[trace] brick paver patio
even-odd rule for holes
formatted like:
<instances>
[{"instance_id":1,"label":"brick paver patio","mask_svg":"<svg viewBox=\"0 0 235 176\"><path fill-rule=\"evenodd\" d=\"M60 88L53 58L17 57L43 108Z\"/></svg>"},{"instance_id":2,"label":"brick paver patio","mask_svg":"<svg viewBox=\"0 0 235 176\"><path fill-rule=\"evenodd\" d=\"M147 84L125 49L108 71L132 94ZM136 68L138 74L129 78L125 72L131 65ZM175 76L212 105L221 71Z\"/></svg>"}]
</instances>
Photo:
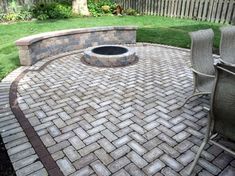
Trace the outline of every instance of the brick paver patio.
<instances>
[{"instance_id":1,"label":"brick paver patio","mask_svg":"<svg viewBox=\"0 0 235 176\"><path fill-rule=\"evenodd\" d=\"M176 109L192 91L192 74L189 68L189 51L180 49L148 44L131 45L136 51L139 57L139 62L130 66L119 68L98 68L85 65L80 61L83 52L75 52L56 59L49 59L38 62L34 67L22 67L11 74L0 84L0 131L17 175L61 175L60 169L64 175L97 175L101 176L112 175L118 176L133 175L139 176L144 175L168 176L187 175L187 171L202 140L207 120L207 113L201 108L205 105L209 106L208 98L199 98L192 101L180 110ZM209 176L213 175L226 176L235 175L235 159L215 146L208 145L203 153L195 170L201 176ZM10 93L11 109L8 100L9 91ZM17 80L12 83L18 75ZM18 98L16 99L16 90Z\"/></svg>"}]
</instances>

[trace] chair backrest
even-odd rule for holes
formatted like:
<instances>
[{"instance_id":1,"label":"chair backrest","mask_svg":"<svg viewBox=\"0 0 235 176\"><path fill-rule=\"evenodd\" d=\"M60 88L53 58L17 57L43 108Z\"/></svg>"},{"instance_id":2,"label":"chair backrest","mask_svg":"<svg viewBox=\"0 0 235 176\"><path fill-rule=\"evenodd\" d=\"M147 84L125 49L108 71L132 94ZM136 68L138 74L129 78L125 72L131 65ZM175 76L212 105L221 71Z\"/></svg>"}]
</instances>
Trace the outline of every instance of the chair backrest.
<instances>
[{"instance_id":1,"label":"chair backrest","mask_svg":"<svg viewBox=\"0 0 235 176\"><path fill-rule=\"evenodd\" d=\"M190 56L192 67L196 70L203 73L213 75L215 72L213 64L214 63L213 58L212 51L213 43L214 33L212 29L208 29L204 30L201 30L193 32L190 32L189 34L191 38L191 58Z\"/></svg>"},{"instance_id":2,"label":"chair backrest","mask_svg":"<svg viewBox=\"0 0 235 176\"><path fill-rule=\"evenodd\" d=\"M214 86L212 93L211 106L211 113L212 121L214 121L214 130L222 135L231 139L235 140L235 67L222 64L217 64L219 65L215 66L216 70L216 78Z\"/></svg>"},{"instance_id":3,"label":"chair backrest","mask_svg":"<svg viewBox=\"0 0 235 176\"><path fill-rule=\"evenodd\" d=\"M228 63L235 64L235 26L227 26L229 27L224 27L220 28L221 33L220 48L220 56L222 60Z\"/></svg>"}]
</instances>

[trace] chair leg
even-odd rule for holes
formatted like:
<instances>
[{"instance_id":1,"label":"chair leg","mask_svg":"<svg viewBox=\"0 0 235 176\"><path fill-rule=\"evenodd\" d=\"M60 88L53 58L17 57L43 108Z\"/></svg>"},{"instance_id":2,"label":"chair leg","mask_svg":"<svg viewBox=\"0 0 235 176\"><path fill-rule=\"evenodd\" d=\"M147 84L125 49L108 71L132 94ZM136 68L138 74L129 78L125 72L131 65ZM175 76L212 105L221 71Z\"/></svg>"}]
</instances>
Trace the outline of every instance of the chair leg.
<instances>
[{"instance_id":1,"label":"chair leg","mask_svg":"<svg viewBox=\"0 0 235 176\"><path fill-rule=\"evenodd\" d=\"M212 92L197 92L199 93L195 93L187 98L182 105L179 106L178 109L182 108L192 97L202 95L209 94Z\"/></svg>"},{"instance_id":2,"label":"chair leg","mask_svg":"<svg viewBox=\"0 0 235 176\"><path fill-rule=\"evenodd\" d=\"M208 141L209 137L206 137L202 143L198 151L192 164L189 170L188 175L191 176L192 172L194 169L196 165L203 150Z\"/></svg>"}]
</instances>

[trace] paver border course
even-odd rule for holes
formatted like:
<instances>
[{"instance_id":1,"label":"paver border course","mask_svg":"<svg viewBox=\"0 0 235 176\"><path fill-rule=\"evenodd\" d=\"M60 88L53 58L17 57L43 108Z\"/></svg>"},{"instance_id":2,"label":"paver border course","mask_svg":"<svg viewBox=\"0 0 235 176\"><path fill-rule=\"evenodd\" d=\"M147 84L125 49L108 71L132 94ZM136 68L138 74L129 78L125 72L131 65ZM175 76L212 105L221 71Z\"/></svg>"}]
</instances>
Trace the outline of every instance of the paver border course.
<instances>
[{"instance_id":1,"label":"paver border course","mask_svg":"<svg viewBox=\"0 0 235 176\"><path fill-rule=\"evenodd\" d=\"M56 55L71 51L83 49L93 46L99 45L118 44L136 44L136 33L137 27L123 26L116 27L112 26L107 27L83 28L77 29L73 29L56 31L43 33L26 37L20 39L15 42L19 50L19 56L21 65L29 66L34 64L38 61L45 58Z\"/></svg>"}]
</instances>

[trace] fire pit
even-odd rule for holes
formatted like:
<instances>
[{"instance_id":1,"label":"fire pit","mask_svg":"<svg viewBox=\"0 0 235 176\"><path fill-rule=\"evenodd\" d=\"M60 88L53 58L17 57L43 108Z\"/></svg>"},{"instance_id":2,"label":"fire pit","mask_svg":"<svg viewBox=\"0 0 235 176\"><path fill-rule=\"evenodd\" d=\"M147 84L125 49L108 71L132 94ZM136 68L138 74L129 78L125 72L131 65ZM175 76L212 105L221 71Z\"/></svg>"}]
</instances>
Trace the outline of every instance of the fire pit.
<instances>
[{"instance_id":1,"label":"fire pit","mask_svg":"<svg viewBox=\"0 0 235 176\"><path fill-rule=\"evenodd\" d=\"M83 61L87 64L100 67L115 67L126 66L134 63L138 61L138 58L133 50L127 47L122 46L118 45L100 45L102 46L91 47L84 51L84 54Z\"/></svg>"}]
</instances>

